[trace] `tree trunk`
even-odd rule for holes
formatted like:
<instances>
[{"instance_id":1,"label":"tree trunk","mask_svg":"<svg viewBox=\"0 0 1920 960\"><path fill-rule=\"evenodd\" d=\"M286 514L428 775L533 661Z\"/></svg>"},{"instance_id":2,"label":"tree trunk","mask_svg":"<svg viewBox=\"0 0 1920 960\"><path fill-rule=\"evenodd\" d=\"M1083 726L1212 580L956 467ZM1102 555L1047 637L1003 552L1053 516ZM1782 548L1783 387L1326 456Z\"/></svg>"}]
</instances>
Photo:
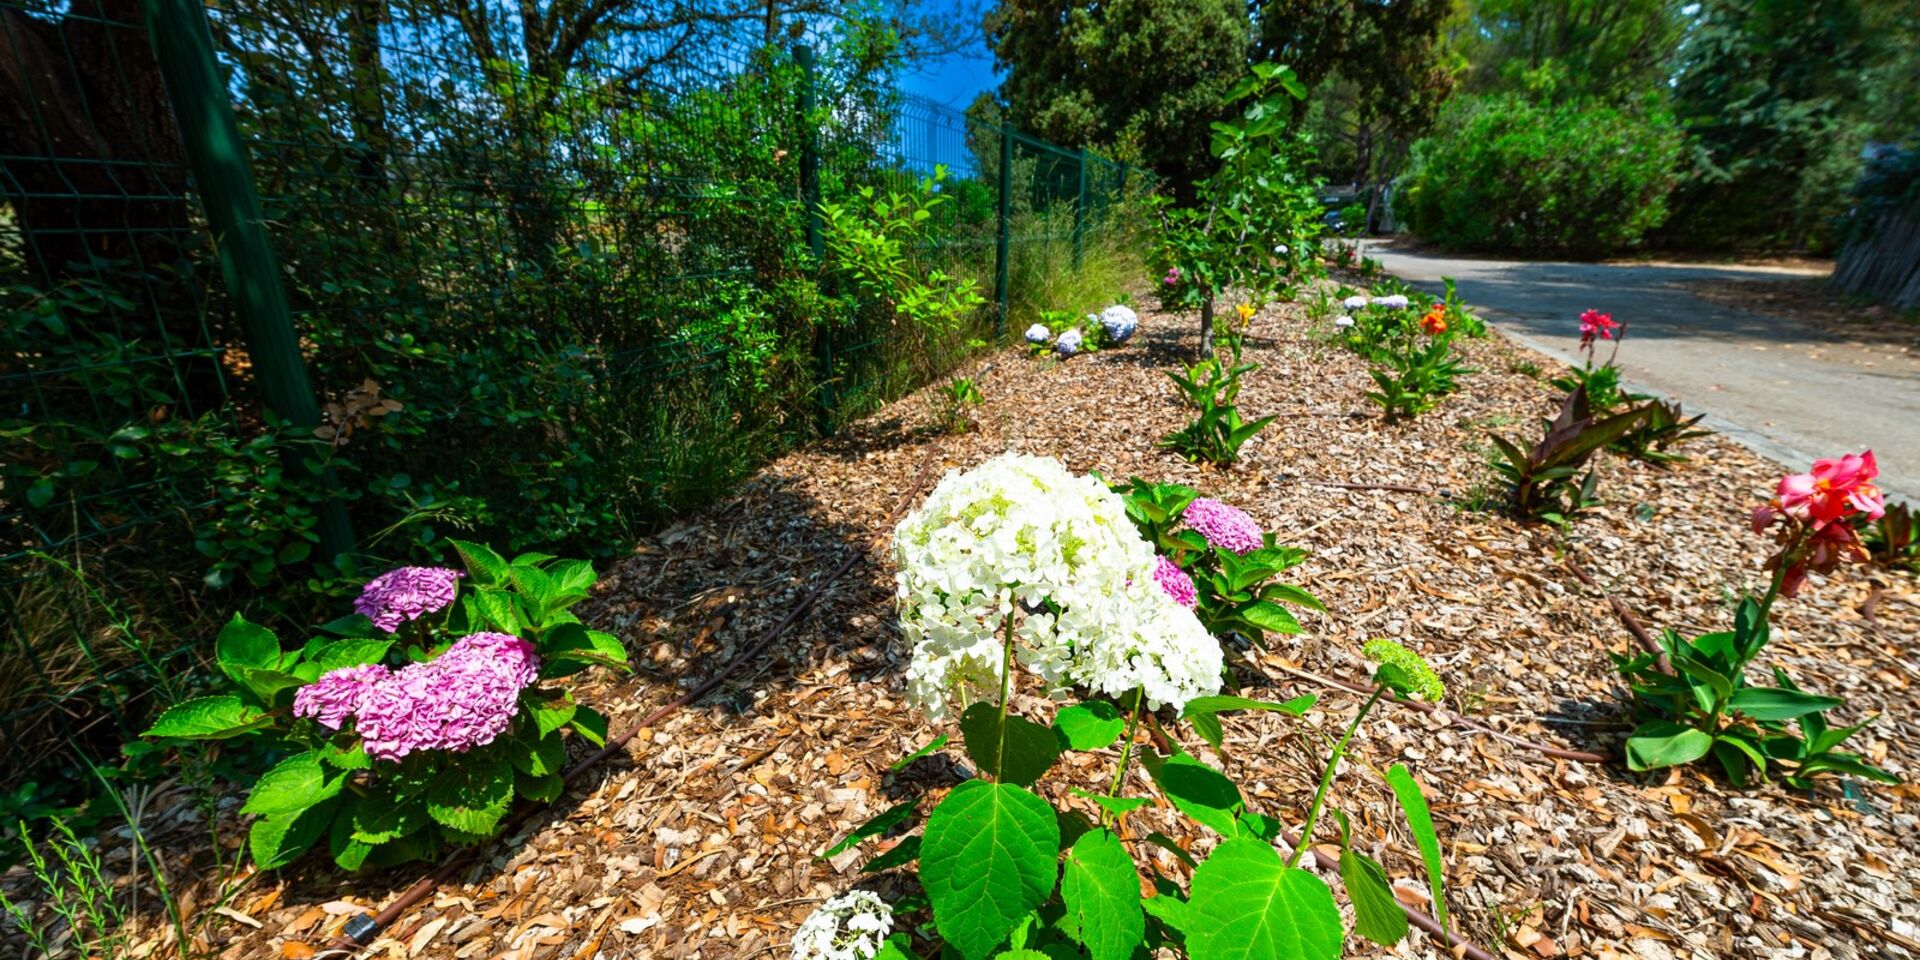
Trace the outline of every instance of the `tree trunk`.
<instances>
[{"instance_id":1,"label":"tree trunk","mask_svg":"<svg viewBox=\"0 0 1920 960\"><path fill-rule=\"evenodd\" d=\"M1197 358L1203 360L1211 356L1213 352L1213 334L1215 299L1213 293L1209 292L1203 298L1201 310L1199 347L1196 354Z\"/></svg>"}]
</instances>

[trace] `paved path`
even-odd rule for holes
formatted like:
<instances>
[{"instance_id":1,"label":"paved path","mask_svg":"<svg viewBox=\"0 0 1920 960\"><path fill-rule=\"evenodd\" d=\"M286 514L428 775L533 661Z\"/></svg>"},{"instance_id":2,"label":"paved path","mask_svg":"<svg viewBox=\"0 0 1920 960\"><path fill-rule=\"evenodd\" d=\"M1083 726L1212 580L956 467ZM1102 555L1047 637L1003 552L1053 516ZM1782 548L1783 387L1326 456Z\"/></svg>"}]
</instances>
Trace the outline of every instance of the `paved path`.
<instances>
[{"instance_id":1,"label":"paved path","mask_svg":"<svg viewBox=\"0 0 1920 960\"><path fill-rule=\"evenodd\" d=\"M1707 423L1762 454L1803 470L1813 458L1873 448L1881 468L1883 490L1912 502L1920 502L1920 357L1881 345L1852 343L1794 320L1715 304L1690 293L1689 284L1704 280L1792 280L1815 274L1779 268L1684 264L1598 264L1496 261L1396 252L1391 243L1370 240L1367 251L1392 274L1437 294L1443 275L1457 280L1460 295L1510 338L1571 363L1577 363L1577 314L1588 308L1600 309L1631 326L1616 362L1630 385L1680 401L1689 410L1708 413Z\"/></svg>"}]
</instances>

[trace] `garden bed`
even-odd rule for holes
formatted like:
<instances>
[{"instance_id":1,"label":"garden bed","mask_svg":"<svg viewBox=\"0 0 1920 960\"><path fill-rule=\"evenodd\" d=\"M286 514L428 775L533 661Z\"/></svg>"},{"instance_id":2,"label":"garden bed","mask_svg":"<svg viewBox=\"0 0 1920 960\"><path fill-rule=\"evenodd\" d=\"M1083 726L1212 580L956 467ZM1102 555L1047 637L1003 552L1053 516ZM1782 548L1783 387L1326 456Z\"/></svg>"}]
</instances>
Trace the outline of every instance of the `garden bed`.
<instances>
[{"instance_id":1,"label":"garden bed","mask_svg":"<svg viewBox=\"0 0 1920 960\"><path fill-rule=\"evenodd\" d=\"M1261 312L1247 337L1246 415L1279 415L1231 471L1192 466L1153 445L1188 416L1165 376L1193 345L1194 320L1148 312L1132 345L1062 362L1003 351L976 378L986 398L970 434L940 435L930 387L836 436L777 460L725 501L644 542L609 572L583 617L627 641L638 676L595 692L618 732L723 666L850 554L858 557L807 618L710 696L659 723L393 926L372 953L397 957L779 957L799 922L824 899L860 884L897 898L906 880L858 870L888 840L820 861L814 856L890 804L961 779L965 756L953 748L891 773L888 766L940 733L905 703L885 522L925 470L970 467L1006 450L1057 456L1075 471L1185 483L1241 508L1312 556L1288 576L1321 597L1329 613L1302 612L1305 632L1244 653L1235 679L1270 699L1315 692L1322 701L1303 721L1261 712L1228 719L1225 768L1260 812L1291 818L1307 806L1324 755L1302 724L1335 733L1362 699L1299 676L1364 677L1357 651L1367 638L1393 637L1427 657L1450 683L1446 709L1529 739L1612 753L1624 734L1624 690L1608 658L1635 648L1608 601L1569 572L1571 559L1651 625L1698 633L1725 622L1734 592L1757 586L1770 543L1747 526L1783 469L1717 436L1691 443L1688 462L1664 469L1609 456L1601 460L1603 506L1570 528L1522 527L1479 506L1497 495L1486 465L1486 429L1532 438L1557 397L1535 374L1553 363L1494 337L1460 343L1473 374L1433 412L1389 426L1361 396L1372 385L1362 361L1333 345L1290 303ZM1412 904L1426 904L1419 868L1387 790L1353 767L1408 763L1428 786L1446 854L1451 911L1474 943L1515 956L1920 956L1911 904L1920 898L1919 788L1825 782L1811 796L1775 785L1740 791L1693 768L1648 776L1550 758L1403 708L1381 708L1331 795ZM1781 605L1766 662L1784 666L1804 688L1849 698L1841 722L1888 714L1850 745L1903 777L1920 773L1912 692L1920 678L1920 596L1911 577L1852 567ZM308 872L260 878L231 901L210 945L227 956L309 957L337 933L347 914L386 903L426 868L353 881L313 859ZM1167 809L1145 809L1128 823L1205 847L1213 841ZM170 855L176 885L207 862L203 851ZM1439 957L1434 940L1417 932L1394 954ZM1088 776L1111 770L1112 756L1069 754ZM1449 494L1332 487L1318 481L1399 486ZM1186 869L1162 851L1155 866L1172 876Z\"/></svg>"}]
</instances>

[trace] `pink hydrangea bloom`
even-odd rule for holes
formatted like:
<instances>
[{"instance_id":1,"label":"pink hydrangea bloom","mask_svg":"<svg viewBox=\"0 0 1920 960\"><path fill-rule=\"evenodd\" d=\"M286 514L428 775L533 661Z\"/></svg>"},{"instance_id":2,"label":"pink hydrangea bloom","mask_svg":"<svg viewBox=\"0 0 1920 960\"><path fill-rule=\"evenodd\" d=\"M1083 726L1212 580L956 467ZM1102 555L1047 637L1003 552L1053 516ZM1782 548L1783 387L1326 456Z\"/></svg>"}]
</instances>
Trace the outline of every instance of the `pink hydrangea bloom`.
<instances>
[{"instance_id":1,"label":"pink hydrangea bloom","mask_svg":"<svg viewBox=\"0 0 1920 960\"><path fill-rule=\"evenodd\" d=\"M377 664L332 671L296 693L295 712L335 729L351 714L369 757L393 761L422 750L462 752L491 743L507 729L516 713L519 692L537 678L539 661L530 642L508 634L476 633L459 639L434 660L410 664L395 672Z\"/></svg>"},{"instance_id":2,"label":"pink hydrangea bloom","mask_svg":"<svg viewBox=\"0 0 1920 960\"><path fill-rule=\"evenodd\" d=\"M446 568L412 566L397 568L375 578L367 583L354 603L355 610L371 619L376 627L385 632L395 632L403 623L446 608L452 604L457 592L457 581L465 575L460 571Z\"/></svg>"},{"instance_id":3,"label":"pink hydrangea bloom","mask_svg":"<svg viewBox=\"0 0 1920 960\"><path fill-rule=\"evenodd\" d=\"M298 689L293 702L293 714L298 717L311 717L328 729L339 730L345 721L357 713L375 684L391 676L390 670L379 664L368 664L338 669L323 675L314 682Z\"/></svg>"},{"instance_id":4,"label":"pink hydrangea bloom","mask_svg":"<svg viewBox=\"0 0 1920 960\"><path fill-rule=\"evenodd\" d=\"M1158 556L1152 574L1153 579L1164 592L1177 603L1184 607L1191 609L1197 605L1197 589L1191 577L1176 564L1165 556Z\"/></svg>"},{"instance_id":5,"label":"pink hydrangea bloom","mask_svg":"<svg viewBox=\"0 0 1920 960\"><path fill-rule=\"evenodd\" d=\"M1777 489L1777 499L1781 510L1797 519L1825 523L1840 519L1851 511L1856 511L1876 520L1884 514L1884 497L1871 481L1877 477L1877 464L1872 450L1857 455L1849 454L1840 458L1815 460L1811 472L1782 478Z\"/></svg>"},{"instance_id":6,"label":"pink hydrangea bloom","mask_svg":"<svg viewBox=\"0 0 1920 960\"><path fill-rule=\"evenodd\" d=\"M1259 525L1245 512L1211 498L1198 498L1188 505L1183 515L1187 525L1202 534L1209 544L1242 555L1263 545L1263 536Z\"/></svg>"},{"instance_id":7,"label":"pink hydrangea bloom","mask_svg":"<svg viewBox=\"0 0 1920 960\"><path fill-rule=\"evenodd\" d=\"M1181 275L1179 268L1171 266L1163 279L1163 284L1167 286L1174 286L1180 281Z\"/></svg>"}]
</instances>

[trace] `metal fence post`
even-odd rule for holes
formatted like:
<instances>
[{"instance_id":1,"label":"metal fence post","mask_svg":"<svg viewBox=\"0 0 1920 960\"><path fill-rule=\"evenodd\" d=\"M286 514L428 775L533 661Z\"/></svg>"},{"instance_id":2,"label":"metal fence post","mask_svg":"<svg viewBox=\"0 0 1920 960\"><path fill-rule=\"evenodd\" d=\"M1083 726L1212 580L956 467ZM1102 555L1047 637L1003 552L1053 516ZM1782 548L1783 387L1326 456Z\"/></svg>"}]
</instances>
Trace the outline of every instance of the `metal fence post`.
<instances>
[{"instance_id":1,"label":"metal fence post","mask_svg":"<svg viewBox=\"0 0 1920 960\"><path fill-rule=\"evenodd\" d=\"M1010 123L1002 121L1000 133L1000 161L998 175L998 213L995 278L996 326L996 340L1005 341L1009 309L1009 260L1013 147L1013 129Z\"/></svg>"},{"instance_id":2,"label":"metal fence post","mask_svg":"<svg viewBox=\"0 0 1920 960\"><path fill-rule=\"evenodd\" d=\"M1082 264L1086 215L1087 191L1087 152L1084 146L1076 150L1077 162L1077 192L1074 210L1073 243L1073 264L1075 270L1079 270Z\"/></svg>"},{"instance_id":3,"label":"metal fence post","mask_svg":"<svg viewBox=\"0 0 1920 960\"><path fill-rule=\"evenodd\" d=\"M197 191L216 244L222 275L247 343L247 348L266 407L296 427L313 428L320 424L319 408L288 309L277 258L266 234L245 142L241 139L214 51L210 27L200 0L144 0L143 7L155 57L164 81ZM328 500L316 505L322 558L330 560L353 549L354 539L343 502Z\"/></svg>"},{"instance_id":4,"label":"metal fence post","mask_svg":"<svg viewBox=\"0 0 1920 960\"><path fill-rule=\"evenodd\" d=\"M798 90L797 106L802 134L800 146L800 189L803 206L806 241L820 282L824 285L824 228L821 198L818 128L813 119L817 94L817 71L814 51L807 44L795 44L791 52L802 74ZM816 382L818 391L816 398L816 427L822 435L832 433L835 399L832 384L832 324L830 320L816 320L813 346Z\"/></svg>"}]
</instances>

